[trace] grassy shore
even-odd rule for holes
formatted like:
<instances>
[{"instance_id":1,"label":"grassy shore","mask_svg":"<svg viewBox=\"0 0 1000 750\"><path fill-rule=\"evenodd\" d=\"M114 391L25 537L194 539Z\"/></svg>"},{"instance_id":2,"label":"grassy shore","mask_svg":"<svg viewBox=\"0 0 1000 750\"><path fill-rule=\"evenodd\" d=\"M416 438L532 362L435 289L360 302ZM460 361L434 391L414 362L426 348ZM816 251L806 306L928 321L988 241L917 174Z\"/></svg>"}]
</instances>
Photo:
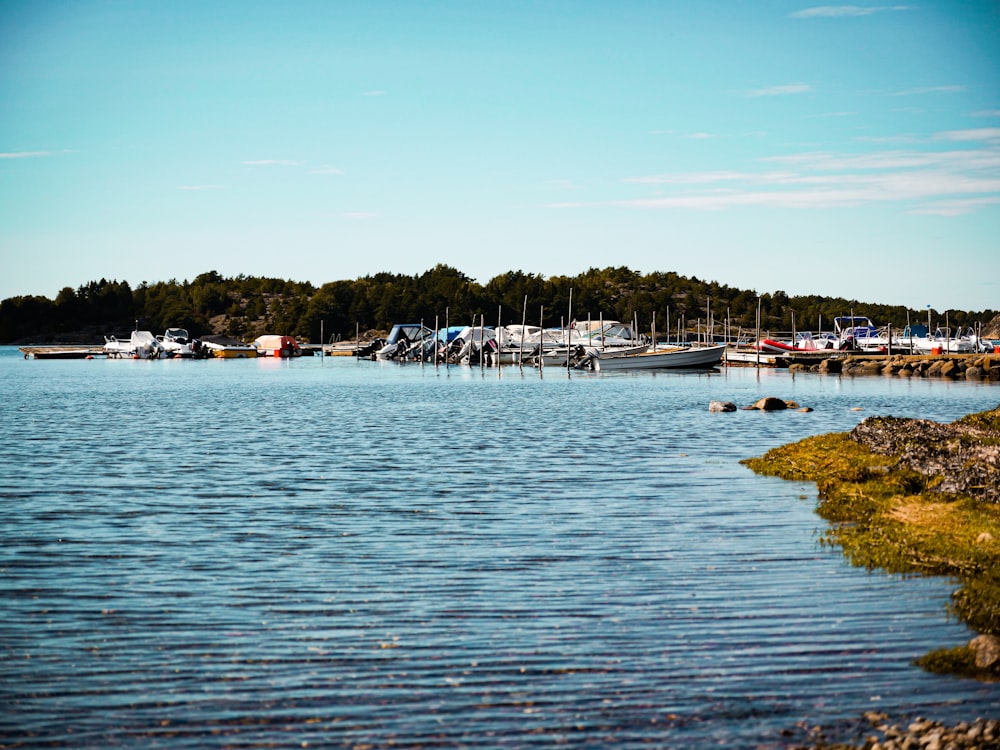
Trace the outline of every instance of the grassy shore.
<instances>
[{"instance_id":1,"label":"grassy shore","mask_svg":"<svg viewBox=\"0 0 1000 750\"><path fill-rule=\"evenodd\" d=\"M852 563L871 569L954 577L961 583L948 606L951 613L984 636L1000 636L1000 407L943 425L925 420L870 418L850 432L822 435L774 449L761 457L742 462L757 473L817 483L820 501L816 512L831 524L822 538L823 543L839 545ZM1000 678L1000 661L985 665L971 644L945 646L921 657L917 663L927 670L993 680Z\"/></svg>"}]
</instances>

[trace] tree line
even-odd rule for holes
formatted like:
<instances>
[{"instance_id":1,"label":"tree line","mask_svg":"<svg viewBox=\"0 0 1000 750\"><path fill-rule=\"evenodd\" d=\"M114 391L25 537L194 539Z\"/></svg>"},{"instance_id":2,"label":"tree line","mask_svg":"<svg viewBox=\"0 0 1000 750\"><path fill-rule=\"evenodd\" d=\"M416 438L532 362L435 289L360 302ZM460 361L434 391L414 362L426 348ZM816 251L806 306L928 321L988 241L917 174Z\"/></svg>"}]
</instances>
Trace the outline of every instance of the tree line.
<instances>
[{"instance_id":1,"label":"tree line","mask_svg":"<svg viewBox=\"0 0 1000 750\"><path fill-rule=\"evenodd\" d=\"M380 273L352 280L333 281L316 288L312 283L243 275L227 278L212 270L189 281L143 282L134 289L125 281L99 279L74 288L64 287L54 299L38 296L17 296L0 301L0 343L102 342L104 333L120 335L136 328L161 333L168 327L185 327L194 337L221 332L246 341L265 333L289 334L302 341L355 337L356 331L387 330L396 322L423 322L429 326L462 325L485 319L485 325L521 323L556 326L573 319L638 321L641 330L650 331L654 319L659 332L668 324L675 333L679 322L689 331L713 317L717 334L728 319L733 331L754 332L759 308L762 331L832 329L832 317L851 314L868 316L878 325L926 322L928 311L821 296L789 296L783 290L760 294L669 272L641 274L626 267L592 268L577 276L545 276L510 270L481 285L453 267L440 264L419 275ZM951 327L990 321L996 311L947 311ZM944 321L944 311L931 311L934 324Z\"/></svg>"}]
</instances>

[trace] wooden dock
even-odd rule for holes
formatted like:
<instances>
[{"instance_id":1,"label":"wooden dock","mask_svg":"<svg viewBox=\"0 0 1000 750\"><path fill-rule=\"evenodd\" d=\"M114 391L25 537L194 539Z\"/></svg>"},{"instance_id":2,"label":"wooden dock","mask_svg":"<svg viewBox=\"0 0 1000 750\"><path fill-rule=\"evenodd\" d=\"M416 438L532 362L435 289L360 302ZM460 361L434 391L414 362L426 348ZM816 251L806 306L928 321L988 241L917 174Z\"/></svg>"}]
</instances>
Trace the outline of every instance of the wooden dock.
<instances>
[{"instance_id":1,"label":"wooden dock","mask_svg":"<svg viewBox=\"0 0 1000 750\"><path fill-rule=\"evenodd\" d=\"M23 346L19 348L25 359L83 359L106 356L103 348L99 346L80 346L58 345L51 345L47 346Z\"/></svg>"}]
</instances>

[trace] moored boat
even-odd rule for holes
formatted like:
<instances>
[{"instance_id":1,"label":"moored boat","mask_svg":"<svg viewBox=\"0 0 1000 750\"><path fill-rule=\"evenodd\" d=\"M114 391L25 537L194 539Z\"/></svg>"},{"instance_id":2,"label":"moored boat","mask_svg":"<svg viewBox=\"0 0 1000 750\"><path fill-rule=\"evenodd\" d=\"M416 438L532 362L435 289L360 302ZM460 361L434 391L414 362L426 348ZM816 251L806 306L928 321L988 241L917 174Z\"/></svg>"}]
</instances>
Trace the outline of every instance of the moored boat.
<instances>
[{"instance_id":1,"label":"moored boat","mask_svg":"<svg viewBox=\"0 0 1000 750\"><path fill-rule=\"evenodd\" d=\"M284 335L262 335L254 340L253 345L257 350L258 356L265 357L274 357L287 358L301 356L302 352L300 346L293 337Z\"/></svg>"},{"instance_id":2,"label":"moored boat","mask_svg":"<svg viewBox=\"0 0 1000 750\"><path fill-rule=\"evenodd\" d=\"M209 355L218 358L256 358L258 354L257 349L250 345L245 344L225 335L209 335L201 338L202 346Z\"/></svg>"},{"instance_id":3,"label":"moored boat","mask_svg":"<svg viewBox=\"0 0 1000 750\"><path fill-rule=\"evenodd\" d=\"M410 359L415 356L419 358L421 347L434 340L436 334L431 329L420 323L412 324L395 324L391 330L385 344L372 355L372 359L383 360L401 360Z\"/></svg>"},{"instance_id":4,"label":"moored boat","mask_svg":"<svg viewBox=\"0 0 1000 750\"><path fill-rule=\"evenodd\" d=\"M151 359L157 359L164 355L164 345L149 331L137 331L131 331L129 341L118 340L114 335L105 337L104 353L110 358Z\"/></svg>"},{"instance_id":5,"label":"moored boat","mask_svg":"<svg viewBox=\"0 0 1000 750\"><path fill-rule=\"evenodd\" d=\"M195 356L199 347L197 341L191 338L187 330L183 328L176 327L174 328L167 328L162 336L157 337L164 349L164 355L168 357L174 357L187 358Z\"/></svg>"},{"instance_id":6,"label":"moored boat","mask_svg":"<svg viewBox=\"0 0 1000 750\"><path fill-rule=\"evenodd\" d=\"M721 363L726 347L722 345L710 345L706 346L694 346L659 348L636 354L606 357L597 348L587 348L587 356L576 365L577 369L592 369L596 371L641 370L655 369L712 368Z\"/></svg>"}]
</instances>

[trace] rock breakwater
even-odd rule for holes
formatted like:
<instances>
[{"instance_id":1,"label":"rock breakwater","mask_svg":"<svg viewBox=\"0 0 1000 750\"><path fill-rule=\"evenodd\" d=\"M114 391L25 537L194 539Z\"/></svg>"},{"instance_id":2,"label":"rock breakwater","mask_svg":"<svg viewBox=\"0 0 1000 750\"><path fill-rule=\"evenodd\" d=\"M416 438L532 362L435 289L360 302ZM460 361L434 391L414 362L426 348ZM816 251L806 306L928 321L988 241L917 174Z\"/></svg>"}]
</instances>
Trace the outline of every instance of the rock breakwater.
<instances>
[{"instance_id":1,"label":"rock breakwater","mask_svg":"<svg viewBox=\"0 0 1000 750\"><path fill-rule=\"evenodd\" d=\"M858 354L840 358L829 358L816 363L801 362L790 359L789 370L816 372L857 376L868 375L1000 381L1000 354L939 355L935 356L905 355Z\"/></svg>"}]
</instances>

